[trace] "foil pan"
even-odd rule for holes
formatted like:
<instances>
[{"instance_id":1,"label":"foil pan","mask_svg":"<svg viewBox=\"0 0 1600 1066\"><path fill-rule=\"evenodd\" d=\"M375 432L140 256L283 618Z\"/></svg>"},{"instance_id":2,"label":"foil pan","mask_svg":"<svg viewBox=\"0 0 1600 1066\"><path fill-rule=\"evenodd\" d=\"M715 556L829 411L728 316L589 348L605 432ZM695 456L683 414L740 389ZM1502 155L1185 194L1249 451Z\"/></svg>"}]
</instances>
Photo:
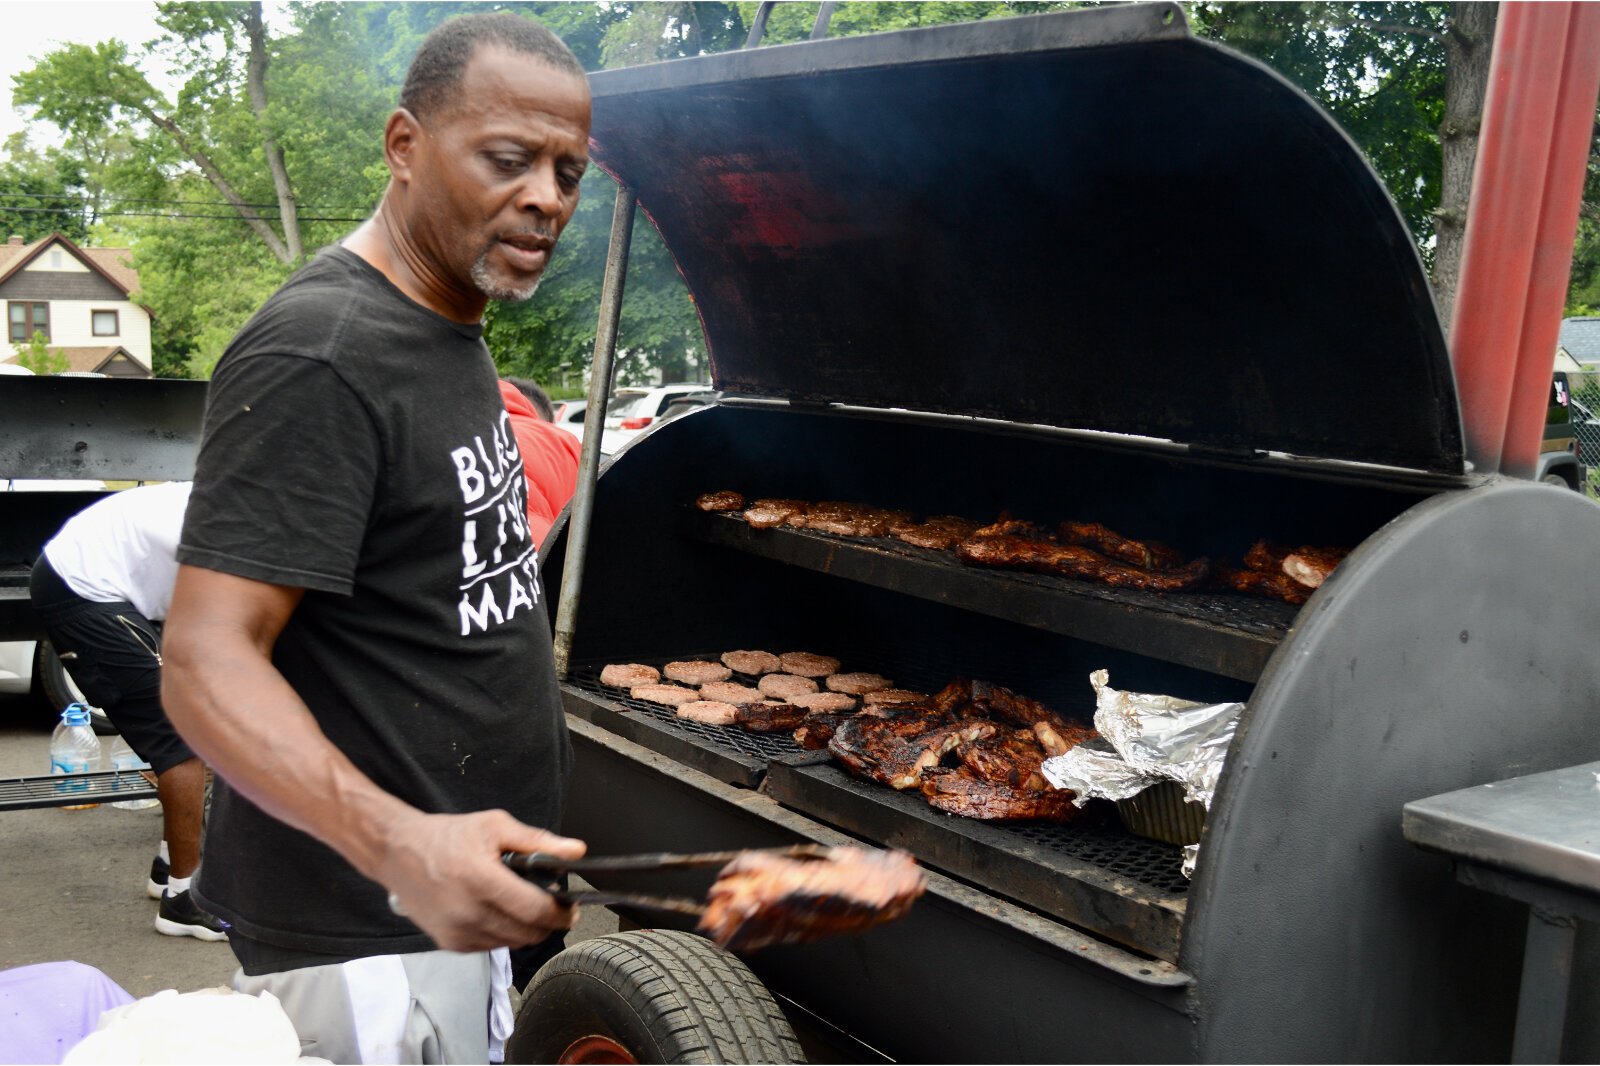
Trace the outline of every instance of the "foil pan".
<instances>
[{"instance_id":1,"label":"foil pan","mask_svg":"<svg viewBox=\"0 0 1600 1066\"><path fill-rule=\"evenodd\" d=\"M1203 704L1164 695L1127 692L1110 688L1108 671L1098 670L1089 676L1097 698L1095 726L1113 750L1086 744L1043 762L1042 773L1055 787L1073 790L1075 805L1082 806L1092 798L1125 801L1162 781L1173 781L1183 788L1184 798L1209 810L1244 703ZM1192 874L1197 845L1185 848L1184 874Z\"/></svg>"}]
</instances>

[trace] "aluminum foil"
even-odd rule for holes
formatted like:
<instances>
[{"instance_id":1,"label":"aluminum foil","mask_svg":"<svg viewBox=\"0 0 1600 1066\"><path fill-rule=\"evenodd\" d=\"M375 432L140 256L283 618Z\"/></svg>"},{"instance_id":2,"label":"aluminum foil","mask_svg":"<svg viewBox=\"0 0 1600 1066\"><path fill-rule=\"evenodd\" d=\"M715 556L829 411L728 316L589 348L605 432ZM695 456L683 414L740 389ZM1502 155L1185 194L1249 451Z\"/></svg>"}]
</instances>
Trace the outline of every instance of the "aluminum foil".
<instances>
[{"instance_id":1,"label":"aluminum foil","mask_svg":"<svg viewBox=\"0 0 1600 1066\"><path fill-rule=\"evenodd\" d=\"M1090 799L1124 800L1163 780L1174 780L1184 787L1187 800L1200 803L1209 811L1232 738L1244 707L1243 703L1203 704L1162 695L1125 692L1109 687L1109 672L1100 669L1089 676L1098 698L1094 724L1113 750L1094 745L1082 745L1045 761L1041 772L1054 786L1073 790L1075 804L1082 807ZM1197 845L1185 849L1184 874L1192 874Z\"/></svg>"}]
</instances>

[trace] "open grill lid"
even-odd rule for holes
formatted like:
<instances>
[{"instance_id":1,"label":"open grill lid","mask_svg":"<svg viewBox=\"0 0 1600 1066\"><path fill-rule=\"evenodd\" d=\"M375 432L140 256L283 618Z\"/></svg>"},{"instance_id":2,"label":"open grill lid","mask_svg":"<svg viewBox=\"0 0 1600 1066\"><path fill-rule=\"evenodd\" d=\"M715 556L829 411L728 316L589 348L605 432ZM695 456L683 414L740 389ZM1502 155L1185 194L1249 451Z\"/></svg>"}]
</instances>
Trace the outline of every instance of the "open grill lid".
<instances>
[{"instance_id":1,"label":"open grill lid","mask_svg":"<svg viewBox=\"0 0 1600 1066\"><path fill-rule=\"evenodd\" d=\"M1452 473L1463 470L1460 418L1449 357L1415 245L1381 183L1347 136L1299 90L1257 62L1191 37L1175 5L1145 4L739 51L593 75L593 156L635 193L682 271L703 320L716 387L757 396L932 411L1160 437L1227 451L1259 449Z\"/></svg>"}]
</instances>

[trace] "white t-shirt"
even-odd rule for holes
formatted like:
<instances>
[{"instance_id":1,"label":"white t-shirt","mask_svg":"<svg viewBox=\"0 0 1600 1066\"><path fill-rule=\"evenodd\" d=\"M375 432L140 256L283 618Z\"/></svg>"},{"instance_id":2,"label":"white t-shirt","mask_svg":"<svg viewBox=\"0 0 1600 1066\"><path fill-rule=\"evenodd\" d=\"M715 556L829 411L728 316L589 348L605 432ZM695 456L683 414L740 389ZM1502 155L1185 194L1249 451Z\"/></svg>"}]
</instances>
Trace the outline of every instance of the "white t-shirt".
<instances>
[{"instance_id":1,"label":"white t-shirt","mask_svg":"<svg viewBox=\"0 0 1600 1066\"><path fill-rule=\"evenodd\" d=\"M92 602L129 601L150 620L164 620L170 606L178 568L176 556L191 487L190 482L173 482L122 490L103 499L71 518L43 550L50 564L72 591Z\"/></svg>"}]
</instances>

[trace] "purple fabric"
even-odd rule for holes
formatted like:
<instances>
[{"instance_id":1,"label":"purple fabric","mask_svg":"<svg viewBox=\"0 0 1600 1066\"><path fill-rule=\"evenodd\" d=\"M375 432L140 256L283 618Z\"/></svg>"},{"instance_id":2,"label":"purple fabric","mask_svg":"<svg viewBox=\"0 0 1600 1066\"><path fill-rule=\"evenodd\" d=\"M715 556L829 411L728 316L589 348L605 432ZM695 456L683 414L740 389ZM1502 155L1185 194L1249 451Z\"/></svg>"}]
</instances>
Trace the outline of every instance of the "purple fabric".
<instances>
[{"instance_id":1,"label":"purple fabric","mask_svg":"<svg viewBox=\"0 0 1600 1066\"><path fill-rule=\"evenodd\" d=\"M58 1063L80 1040L94 1030L103 1011L134 1001L134 997L97 969L74 961L35 964L0 972L0 1064Z\"/></svg>"}]
</instances>

